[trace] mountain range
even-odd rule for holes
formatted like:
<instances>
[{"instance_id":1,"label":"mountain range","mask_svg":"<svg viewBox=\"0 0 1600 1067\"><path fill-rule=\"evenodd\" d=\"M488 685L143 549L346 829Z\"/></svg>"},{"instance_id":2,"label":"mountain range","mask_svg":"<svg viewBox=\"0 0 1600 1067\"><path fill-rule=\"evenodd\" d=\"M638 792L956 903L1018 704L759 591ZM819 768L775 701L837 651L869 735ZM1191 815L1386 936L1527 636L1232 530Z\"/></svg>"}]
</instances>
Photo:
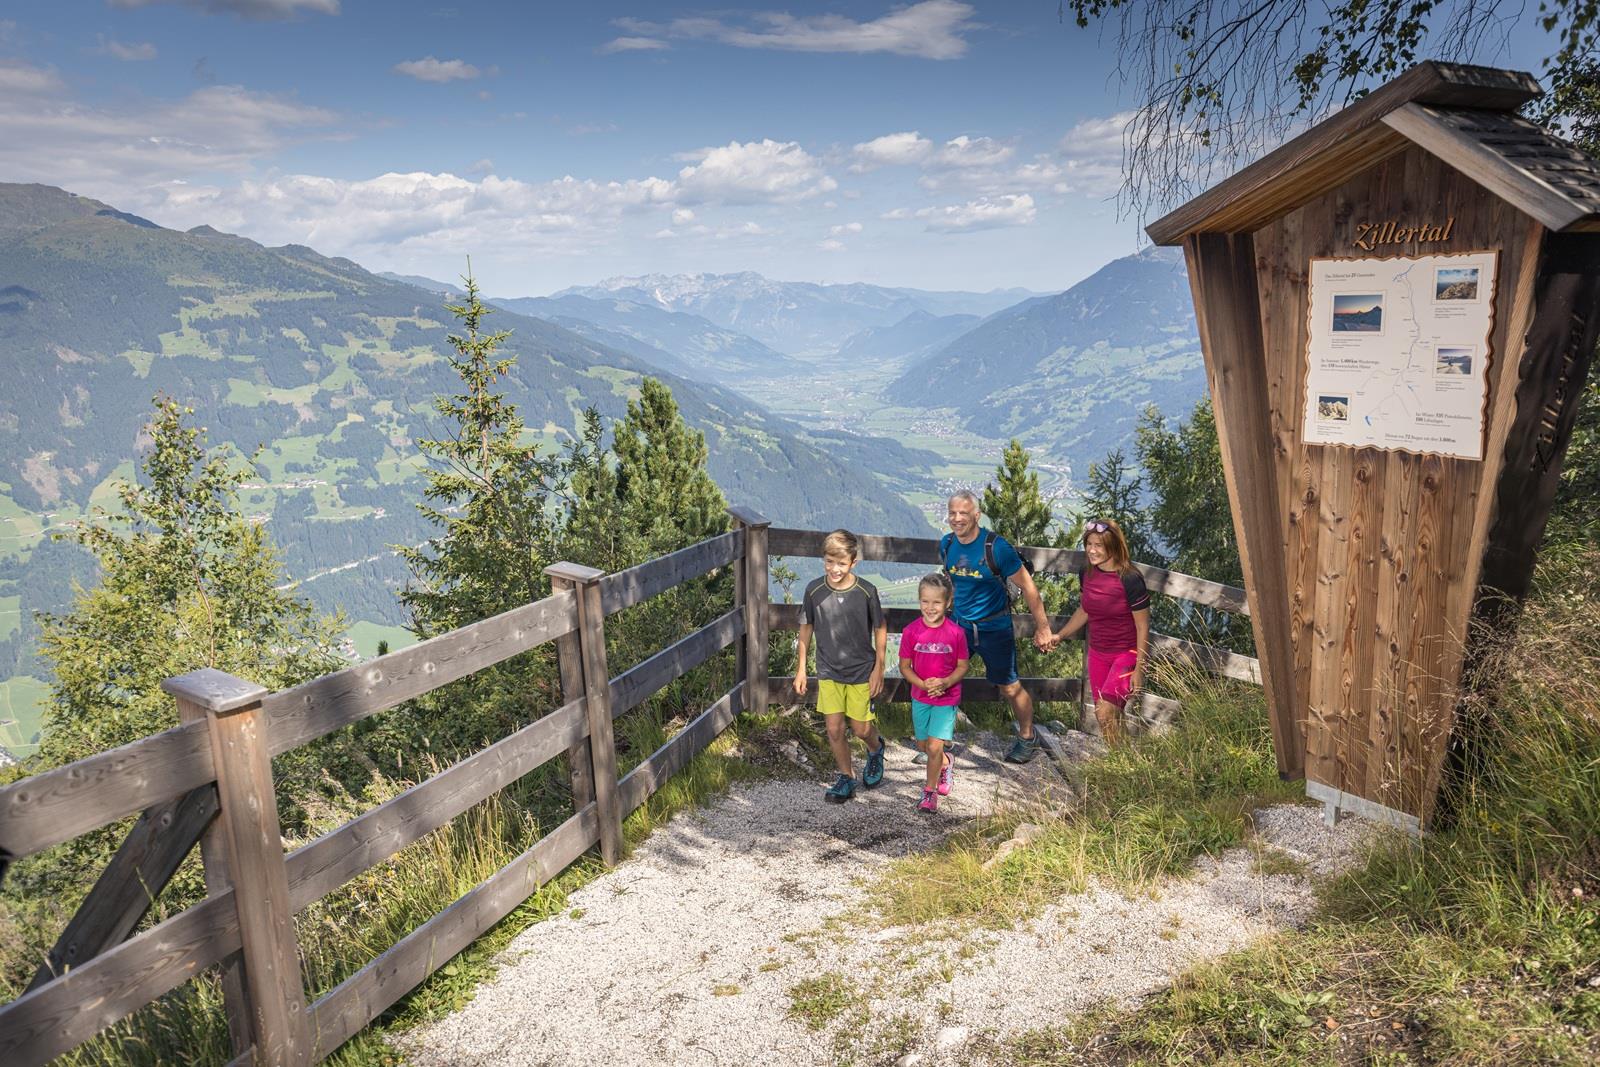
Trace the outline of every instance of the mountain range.
<instances>
[{"instance_id":1,"label":"mountain range","mask_svg":"<svg viewBox=\"0 0 1600 1067\"><path fill-rule=\"evenodd\" d=\"M193 407L211 442L257 457L261 476L242 501L284 551L287 571L322 608L343 608L352 619L391 625L400 621L392 589L406 577L389 548L419 542L432 531L416 517L424 464L412 442L444 431L431 407L435 396L459 389L444 337L454 323L436 295L296 244L272 248L204 226L182 233L50 186L0 184L0 347L5 385L0 397L0 516L0 680L30 657L32 611L66 606L72 580L88 576L82 550L46 535L83 519L94 504L112 504L114 481L131 476L153 396L165 393ZM646 374L669 383L686 420L707 437L710 471L728 496L785 525L838 526L910 534L929 529L899 491L925 479L935 456L886 440L808 428L715 384L685 379L551 322L500 309L489 325L513 331L504 351L518 359L503 385L533 431L554 448L572 438L583 406L617 419Z\"/></svg>"}]
</instances>

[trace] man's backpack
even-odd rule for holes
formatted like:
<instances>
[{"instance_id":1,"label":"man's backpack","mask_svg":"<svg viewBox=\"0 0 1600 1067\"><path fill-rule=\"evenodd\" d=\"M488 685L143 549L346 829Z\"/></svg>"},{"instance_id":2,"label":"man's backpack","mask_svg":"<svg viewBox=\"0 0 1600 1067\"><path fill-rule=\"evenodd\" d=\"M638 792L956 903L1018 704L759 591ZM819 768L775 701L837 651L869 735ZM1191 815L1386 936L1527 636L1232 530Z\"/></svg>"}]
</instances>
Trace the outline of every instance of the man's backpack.
<instances>
[{"instance_id":1,"label":"man's backpack","mask_svg":"<svg viewBox=\"0 0 1600 1067\"><path fill-rule=\"evenodd\" d=\"M1006 610L995 614L1009 614L1012 608L1022 597L1022 589L1010 581L1000 571L996 561L994 545L998 535L993 530L986 530L984 538L984 561L991 575L999 584L1007 606ZM949 550L955 539L954 532L944 534L940 542L941 567L948 573L950 569L948 558ZM1028 560L1019 554L1023 569L1031 575L1032 567Z\"/></svg>"}]
</instances>

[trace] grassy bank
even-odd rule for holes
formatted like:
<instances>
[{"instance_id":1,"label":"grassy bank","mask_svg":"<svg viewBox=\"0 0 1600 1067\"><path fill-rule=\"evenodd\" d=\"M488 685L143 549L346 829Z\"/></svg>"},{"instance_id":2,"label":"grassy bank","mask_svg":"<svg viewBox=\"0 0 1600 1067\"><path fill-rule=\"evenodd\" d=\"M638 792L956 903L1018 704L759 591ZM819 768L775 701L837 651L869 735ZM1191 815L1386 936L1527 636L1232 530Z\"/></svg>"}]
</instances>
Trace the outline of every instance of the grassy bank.
<instances>
[{"instance_id":1,"label":"grassy bank","mask_svg":"<svg viewBox=\"0 0 1600 1067\"><path fill-rule=\"evenodd\" d=\"M1169 990L1132 1011L1103 1010L994 1049L996 1060L1018 1064L1591 1064L1600 1061L1600 554L1590 547L1549 553L1541 567L1538 589L1510 634L1499 639L1479 666L1480 693L1464 726L1475 757L1446 784L1445 807L1455 815L1420 842L1392 839L1375 850L1363 866L1325 887L1318 914L1305 930L1284 934L1185 975ZM1170 836L1156 842L1149 866L1162 866L1171 857Z\"/></svg>"}]
</instances>

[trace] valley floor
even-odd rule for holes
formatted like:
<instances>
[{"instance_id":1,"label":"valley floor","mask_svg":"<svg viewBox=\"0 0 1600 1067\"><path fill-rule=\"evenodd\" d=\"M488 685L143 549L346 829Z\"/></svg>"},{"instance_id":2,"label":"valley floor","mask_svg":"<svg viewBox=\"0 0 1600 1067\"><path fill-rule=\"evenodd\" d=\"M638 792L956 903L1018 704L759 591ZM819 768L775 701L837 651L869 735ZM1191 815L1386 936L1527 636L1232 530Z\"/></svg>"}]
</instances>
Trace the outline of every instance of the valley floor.
<instances>
[{"instance_id":1,"label":"valley floor","mask_svg":"<svg viewBox=\"0 0 1600 1067\"><path fill-rule=\"evenodd\" d=\"M1191 876L1132 897L1106 887L1062 898L1017 926L891 926L874 916L865 891L898 857L935 848L951 833L1003 805L1070 804L1072 792L1043 756L1023 768L1001 763L1002 739L985 733L959 753L954 791L934 817L915 812L922 772L907 745L892 745L883 786L839 807L822 802L822 774L743 784L708 807L680 815L653 835L622 865L572 895L568 912L523 932L502 956L500 971L461 1012L399 1037L407 1060L421 1064L890 1064L1006 1063L1009 1041L1100 1003L1128 1003L1163 987L1190 966L1302 921L1311 911L1313 880L1349 863L1371 826L1353 819L1327 830L1316 807L1282 805L1258 811L1253 844L1201 862Z\"/></svg>"}]
</instances>

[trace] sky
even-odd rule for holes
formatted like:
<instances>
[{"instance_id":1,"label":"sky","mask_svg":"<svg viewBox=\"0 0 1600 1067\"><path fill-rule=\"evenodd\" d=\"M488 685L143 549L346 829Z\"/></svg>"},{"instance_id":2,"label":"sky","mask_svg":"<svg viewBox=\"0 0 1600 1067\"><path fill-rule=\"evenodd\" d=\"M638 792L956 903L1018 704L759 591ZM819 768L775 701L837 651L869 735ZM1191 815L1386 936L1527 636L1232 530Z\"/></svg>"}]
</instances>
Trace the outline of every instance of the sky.
<instances>
[{"instance_id":1,"label":"sky","mask_svg":"<svg viewBox=\"0 0 1600 1067\"><path fill-rule=\"evenodd\" d=\"M456 280L470 262L485 292L504 297L539 295L621 274L756 271L776 279L987 291L996 288L1062 289L1146 243L1136 219L1118 215L1123 128L1134 102L1116 78L1113 37L1060 20L1055 0L782 3L703 7L663 0L648 4L378 0L9 0L0 7L0 180L54 184L180 229L206 224L272 245L298 242L374 269Z\"/></svg>"}]
</instances>

